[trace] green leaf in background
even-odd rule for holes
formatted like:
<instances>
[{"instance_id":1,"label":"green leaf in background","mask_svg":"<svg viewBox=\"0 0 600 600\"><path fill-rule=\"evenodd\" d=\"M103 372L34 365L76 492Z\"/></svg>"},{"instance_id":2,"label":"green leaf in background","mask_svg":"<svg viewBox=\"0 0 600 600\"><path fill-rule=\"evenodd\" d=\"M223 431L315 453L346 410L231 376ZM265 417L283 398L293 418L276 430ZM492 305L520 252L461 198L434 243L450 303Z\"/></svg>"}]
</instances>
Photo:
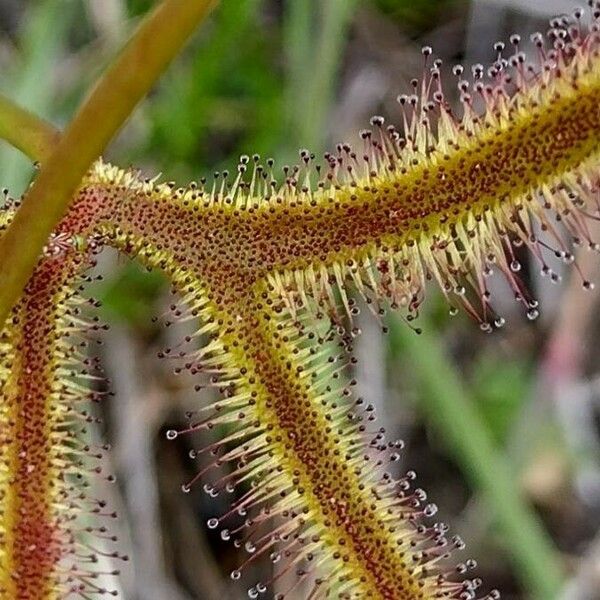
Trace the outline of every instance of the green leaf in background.
<instances>
[{"instance_id":1,"label":"green leaf in background","mask_svg":"<svg viewBox=\"0 0 600 600\"><path fill-rule=\"evenodd\" d=\"M37 3L26 9L19 32L19 68L11 72L2 72L0 79L0 90L10 92L10 97L20 105L43 117L52 116L53 110L52 104L54 87L52 79L53 68L60 59L67 44L65 40L75 13L76 3L70 2L60 3L55 0L47 0ZM0 148L0 175L2 186L8 188L14 196L18 196L23 192L33 172L33 167L29 159L13 148L3 144Z\"/></svg>"},{"instance_id":2,"label":"green leaf in background","mask_svg":"<svg viewBox=\"0 0 600 600\"><path fill-rule=\"evenodd\" d=\"M530 395L530 387L532 379L531 366L522 362L508 360L500 362L497 357L483 355L473 366L473 373L471 381L471 394L478 404L479 412L489 431L497 444L503 445L511 427L523 404Z\"/></svg>"},{"instance_id":3,"label":"green leaf in background","mask_svg":"<svg viewBox=\"0 0 600 600\"><path fill-rule=\"evenodd\" d=\"M146 111L150 133L140 156L134 156L134 162L148 155L168 177L180 180L196 178L225 163L224 168L232 168L231 157L242 153L275 151L280 138L277 123L280 123L282 82L277 60L278 37L276 28L270 28L263 23L262 0L239 0L235 2L224 2L215 14L211 28L174 66L164 79ZM253 35L257 30L261 31L261 36Z\"/></svg>"},{"instance_id":4,"label":"green leaf in background","mask_svg":"<svg viewBox=\"0 0 600 600\"><path fill-rule=\"evenodd\" d=\"M133 262L128 262L117 271L105 282L96 284L90 290L93 296L97 298L103 304L100 308L100 317L105 321L111 321L115 318L126 323L139 330L148 329L156 312L156 301L165 286L165 278L157 271L149 272Z\"/></svg>"},{"instance_id":5,"label":"green leaf in background","mask_svg":"<svg viewBox=\"0 0 600 600\"><path fill-rule=\"evenodd\" d=\"M422 32L430 30L432 22L438 22L440 18L446 12L453 11L456 9L468 10L463 6L468 3L466 0L374 0L375 5L384 13L402 25L403 29L412 30L416 36Z\"/></svg>"}]
</instances>

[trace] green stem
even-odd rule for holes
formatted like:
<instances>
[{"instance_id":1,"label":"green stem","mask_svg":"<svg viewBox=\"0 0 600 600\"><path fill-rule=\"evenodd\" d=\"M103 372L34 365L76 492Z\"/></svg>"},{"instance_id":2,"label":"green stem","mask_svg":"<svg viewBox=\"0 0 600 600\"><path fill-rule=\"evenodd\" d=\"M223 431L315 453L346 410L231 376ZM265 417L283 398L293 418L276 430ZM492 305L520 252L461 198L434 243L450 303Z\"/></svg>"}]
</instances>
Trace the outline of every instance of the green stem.
<instances>
[{"instance_id":1,"label":"green stem","mask_svg":"<svg viewBox=\"0 0 600 600\"><path fill-rule=\"evenodd\" d=\"M34 161L45 162L50 156L60 136L60 132L49 123L17 105L7 98L0 94L0 137L22 152Z\"/></svg>"},{"instance_id":2,"label":"green stem","mask_svg":"<svg viewBox=\"0 0 600 600\"><path fill-rule=\"evenodd\" d=\"M69 202L90 165L103 151L137 104L152 86L158 77L176 55L189 37L215 4L215 0L163 0L141 24L120 55L99 80L83 103L28 192L10 227L0 240L0 323L4 322L8 313L32 273L41 251L53 228L67 210Z\"/></svg>"},{"instance_id":3,"label":"green stem","mask_svg":"<svg viewBox=\"0 0 600 600\"><path fill-rule=\"evenodd\" d=\"M475 489L479 490L503 534L506 546L516 571L535 600L550 600L557 597L563 580L562 575L563 569L552 542L538 518L522 497L513 472L502 455L501 450L495 446L485 424L444 352L443 348L433 335L423 332L419 337L405 325L395 320L391 325L391 357L396 360L409 360L411 369L417 379L423 393L420 404L430 422L441 431L462 470Z\"/></svg>"}]
</instances>

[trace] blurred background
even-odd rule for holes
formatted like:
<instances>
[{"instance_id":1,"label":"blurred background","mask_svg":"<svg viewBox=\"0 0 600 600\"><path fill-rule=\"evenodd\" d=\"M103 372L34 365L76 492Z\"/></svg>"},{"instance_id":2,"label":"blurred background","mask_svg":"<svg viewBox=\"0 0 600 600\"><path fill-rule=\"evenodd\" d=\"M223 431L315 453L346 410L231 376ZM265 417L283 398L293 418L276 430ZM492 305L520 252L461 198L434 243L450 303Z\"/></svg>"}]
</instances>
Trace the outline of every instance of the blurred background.
<instances>
[{"instance_id":1,"label":"blurred background","mask_svg":"<svg viewBox=\"0 0 600 600\"><path fill-rule=\"evenodd\" d=\"M357 346L359 393L375 405L390 434L406 440L402 467L416 469L420 484L440 507L441 518L464 538L487 588L498 587L506 600L530 598L528 568L501 524L511 516L510 487L494 486L495 471L507 480L543 525L545 548L564 569L564 584L554 596L565 600L600 600L600 366L598 293L585 293L574 269L565 270L560 285L551 285L523 255L523 276L541 304L540 317L529 321L500 282L493 286L494 302L508 325L487 336L466 315L453 315L433 290L421 320L422 336L390 317L387 334L365 313ZM576 7L569 0L222 0L221 5L133 116L105 158L182 184L221 169L234 167L240 153L274 156L280 166L296 160L298 148L307 147L319 153L341 140L353 141L374 113L398 123L397 95L410 89L410 80L423 72L422 45L431 45L448 72L453 64L487 63L495 58L491 45L515 32L528 41L530 32L548 29L548 18ZM89 291L102 302L101 319L111 324L97 349L114 395L96 409L103 420L95 435L111 443L110 467L119 482L101 491L119 511L120 548L132 558L118 584L126 600L234 600L246 597L245 587L229 579L229 572L244 560L243 554L204 526L208 518L224 512L230 499L205 495L200 484L184 495L180 486L201 467L188 456L194 441L186 436L169 443L164 432L185 424L185 412L211 400L209 393L196 394L193 381L173 374L173 364L156 357L163 348L176 344L189 330L184 325L163 326L172 299L163 279L105 250L99 267L104 279ZM60 126L67 122L85 92L153 2L149 0L0 0L0 91ZM19 196L33 175L29 161L2 143L0 150L0 184ZM600 261L583 254L578 260L587 277L599 283ZM267 562L255 566L254 580L274 567ZM309 593L299 588L289 598L305 599Z\"/></svg>"}]
</instances>

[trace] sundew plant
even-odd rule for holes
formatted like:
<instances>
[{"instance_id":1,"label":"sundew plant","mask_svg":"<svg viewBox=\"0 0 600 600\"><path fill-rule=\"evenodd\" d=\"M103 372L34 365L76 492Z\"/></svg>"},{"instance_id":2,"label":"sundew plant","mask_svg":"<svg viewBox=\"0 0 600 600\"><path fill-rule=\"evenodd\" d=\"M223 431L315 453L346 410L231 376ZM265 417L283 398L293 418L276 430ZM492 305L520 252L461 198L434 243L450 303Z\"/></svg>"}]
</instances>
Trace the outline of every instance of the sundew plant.
<instances>
[{"instance_id":1,"label":"sundew plant","mask_svg":"<svg viewBox=\"0 0 600 600\"><path fill-rule=\"evenodd\" d=\"M502 274L526 316L536 318L539 308L520 278L522 248L527 248L543 275L556 280L556 262L575 263L574 248L598 252L589 225L599 218L598 163L600 148L600 3L553 20L547 33L533 33L534 55L525 56L519 36L494 44L495 59L490 65L455 66L446 81L431 48L423 47L424 75L399 97L399 120L393 124L376 115L354 141L340 144L322 157L300 149L298 165L280 169L271 158L245 154L232 170L179 187L99 159L114 133L214 4L206 0L164 0L146 17L114 63L106 70L62 134L5 98L0 103L0 135L41 164L32 184L21 199L8 199L0 215L0 597L23 600L111 597L117 592L104 584L106 557L112 563L110 575L118 578L123 555L111 530L114 508L95 495L92 478L111 478L102 463L106 450L89 444L84 430L93 419L88 406L106 393L86 343L87 334L101 328L85 289L100 253L107 246L168 278L181 301L172 308L174 318L194 323L195 329L176 350L179 366L219 391L213 403L199 401L185 428L166 431L168 440L216 429L222 437L193 452L209 456L195 476L180 483L184 494L222 465L231 464L229 471L204 486L209 495L231 494L231 508L208 519L206 528L219 531L221 539L244 549L247 557L230 574L240 586L250 565L261 560L283 565L272 578L244 583L249 598L270 597L278 576L294 574L290 591L277 591L275 598L291 597L300 582L311 598L410 600L495 600L501 597L477 577L474 560L462 556L463 540L435 519L436 507L416 484L414 471L397 472L403 442L388 439L370 407L354 394L347 366L352 365L359 301L379 320L387 310L397 311L418 334L421 308L429 288L438 287L451 309L463 309L485 333L505 325L487 286L491 273ZM548 573L545 591L538 585L538 596L552 598L554 573ZM450 86L458 86L460 103L454 107L446 96ZM592 290L593 284L581 273L581 287Z\"/></svg>"}]
</instances>

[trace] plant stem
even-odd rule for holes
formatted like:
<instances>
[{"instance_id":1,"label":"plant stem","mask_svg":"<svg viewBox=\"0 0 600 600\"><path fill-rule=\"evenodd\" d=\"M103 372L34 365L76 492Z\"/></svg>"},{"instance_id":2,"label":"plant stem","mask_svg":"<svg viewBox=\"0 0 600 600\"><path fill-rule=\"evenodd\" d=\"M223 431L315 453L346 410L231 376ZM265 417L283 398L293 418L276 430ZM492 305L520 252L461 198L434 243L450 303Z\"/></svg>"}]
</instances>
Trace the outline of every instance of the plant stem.
<instances>
[{"instance_id":1,"label":"plant stem","mask_svg":"<svg viewBox=\"0 0 600 600\"><path fill-rule=\"evenodd\" d=\"M89 166L102 152L137 104L152 86L158 77L176 55L189 37L215 4L215 0L164 0L142 22L117 59L102 76L80 108L28 192L10 227L0 240L0 323L4 322L8 313L34 269L42 248L53 228L65 212L72 197Z\"/></svg>"},{"instance_id":2,"label":"plant stem","mask_svg":"<svg viewBox=\"0 0 600 600\"><path fill-rule=\"evenodd\" d=\"M393 359L408 359L422 391L421 405L429 421L440 430L464 473L474 487L482 492L485 501L504 536L506 548L522 581L536 600L549 600L556 598L562 582L562 567L552 542L535 514L521 496L514 474L499 449L495 447L486 426L439 343L433 336L425 331L419 336L396 319L390 323L391 344L390 351Z\"/></svg>"},{"instance_id":3,"label":"plant stem","mask_svg":"<svg viewBox=\"0 0 600 600\"><path fill-rule=\"evenodd\" d=\"M61 134L54 126L19 106L7 98L0 94L0 137L22 152L34 161L44 162L49 158Z\"/></svg>"}]
</instances>

